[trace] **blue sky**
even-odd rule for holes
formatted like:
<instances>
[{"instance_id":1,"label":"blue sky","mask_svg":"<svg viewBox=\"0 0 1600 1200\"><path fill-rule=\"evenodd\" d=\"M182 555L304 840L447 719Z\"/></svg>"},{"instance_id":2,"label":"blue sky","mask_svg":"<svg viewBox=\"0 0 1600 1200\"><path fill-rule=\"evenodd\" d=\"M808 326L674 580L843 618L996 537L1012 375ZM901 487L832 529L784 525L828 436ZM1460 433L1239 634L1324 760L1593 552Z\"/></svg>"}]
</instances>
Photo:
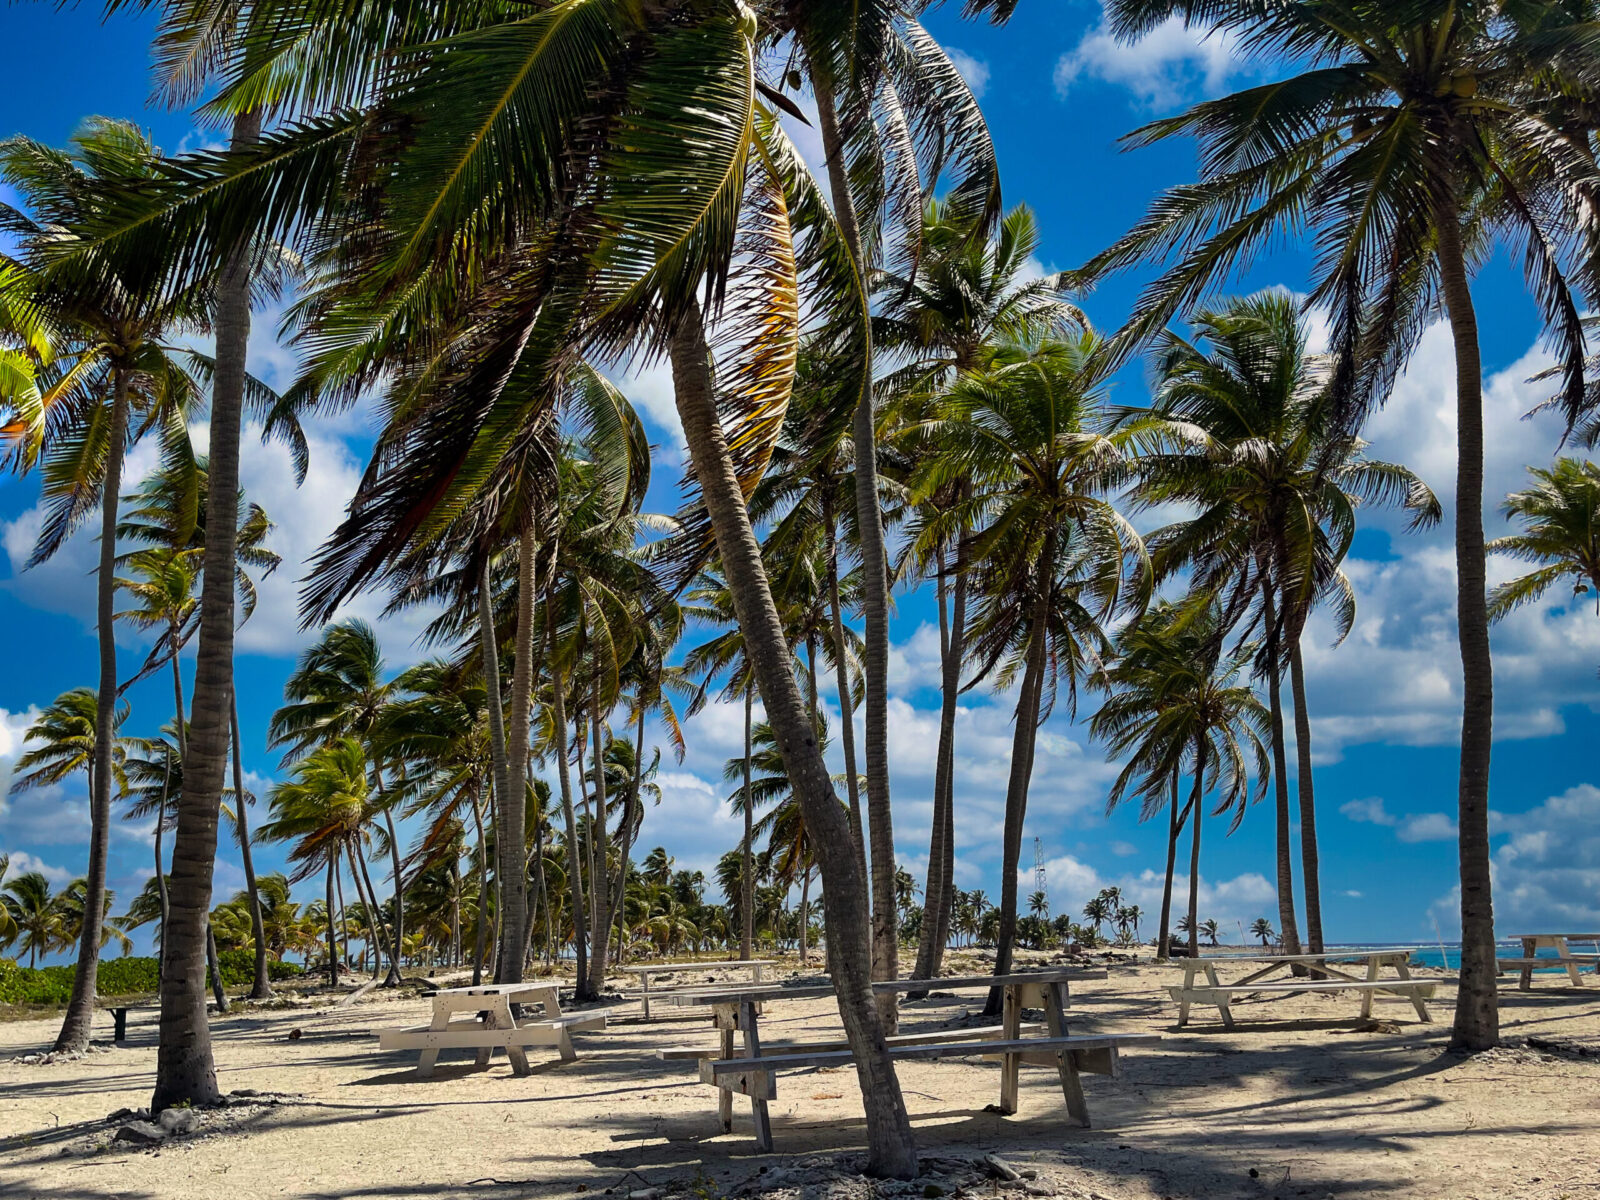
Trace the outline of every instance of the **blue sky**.
<instances>
[{"instance_id":1,"label":"blue sky","mask_svg":"<svg viewBox=\"0 0 1600 1200\"><path fill-rule=\"evenodd\" d=\"M1455 747L1460 689L1452 610L1454 583L1449 529L1407 536L1394 516L1368 513L1348 567L1360 604L1356 631L1332 649L1325 623L1314 623L1306 649L1316 763L1325 922L1330 939L1428 940L1455 930ZM1116 139L1146 119L1251 79L1228 45L1165 26L1132 47L1108 39L1096 0L1030 1L999 31L936 12L930 26L981 94L1001 159L1007 204L1028 203L1040 217L1039 269L1074 267L1123 231L1159 189L1191 177L1193 151L1182 143L1124 155ZM1600 616L1557 595L1496 628L1497 735L1492 788L1500 929L1594 926L1600 919L1600 786L1590 750L1600 732ZM0 135L20 133L58 144L90 113L138 118L169 153L218 140L185 115L147 106L149 21L124 16L102 26L97 10L8 5L0 11L6 43L34 49L16 59L0 107ZM359 412L315 429L311 478L296 491L282 450L247 439L243 482L279 524L274 544L288 561L241 635L238 667L246 765L260 794L278 769L263 734L296 652L306 644L293 611L299 565L334 525L360 473L369 436ZM18 752L31 711L65 689L95 681L91 528L47 566L23 573L36 524L37 485L32 479L0 478L0 614L12 649L0 674L0 784ZM1080 716L1053 718L1040 745L1026 834L1043 842L1054 909L1077 909L1099 887L1114 883L1155 918L1165 831L1127 811L1104 817L1104 792L1116 769L1088 738ZM1540 398L1537 317L1509 263L1497 257L1476 283L1490 379L1488 489L1491 505L1555 452L1561 430L1549 421L1520 419ZM893 789L899 858L920 876L925 864L937 710L937 637L927 592L898 596L891 719ZM690 724L687 762L663 765L664 802L647 815L643 846L664 844L682 865L708 867L739 835L722 801L721 762L740 748L741 711L716 706ZM958 731L958 884L998 893L999 830L1011 734L1009 697L964 697ZM1375 456L1408 463L1450 504L1453 478L1452 358L1448 339L1435 328L1367 433ZM1227 929L1277 911L1271 879L1272 813L1258 806L1230 838L1217 820L1206 835L1201 909ZM61 884L83 870L88 819L79 781L0 801L0 848ZM681 453L668 383L658 371L628 383L658 445L654 507L673 508ZM113 839L111 882L125 901L150 873L149 830L120 821ZM293 356L274 341L275 313L258 313L250 367L277 385L293 376ZM1305 256L1288 244L1259 263L1237 288L1304 287ZM155 680L133 690L132 732L150 733L170 716L170 686ZM1085 301L1097 325L1117 326L1138 284L1116 280ZM416 660L416 618L379 625L392 666ZM222 895L242 885L236 848L225 843L217 874ZM1118 382L1119 403L1143 398L1143 372L1131 368ZM131 670L144 648L123 632L120 655ZM133 452L131 479L153 464L150 449ZM258 870L279 865L278 851L261 847ZM351 610L375 616L381 601L364 597Z\"/></svg>"}]
</instances>

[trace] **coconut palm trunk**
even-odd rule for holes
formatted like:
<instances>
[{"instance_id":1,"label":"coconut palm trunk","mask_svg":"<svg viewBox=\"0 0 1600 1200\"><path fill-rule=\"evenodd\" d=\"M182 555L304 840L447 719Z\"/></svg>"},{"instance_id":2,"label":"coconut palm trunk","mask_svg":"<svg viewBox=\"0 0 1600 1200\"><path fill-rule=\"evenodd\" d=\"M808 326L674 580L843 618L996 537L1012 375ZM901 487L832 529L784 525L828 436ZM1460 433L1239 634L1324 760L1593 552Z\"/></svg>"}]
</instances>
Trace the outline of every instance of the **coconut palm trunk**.
<instances>
[{"instance_id":1,"label":"coconut palm trunk","mask_svg":"<svg viewBox=\"0 0 1600 1200\"><path fill-rule=\"evenodd\" d=\"M640 792L643 757L645 710L641 701L635 720L634 767L623 818L620 868L612 896L612 911L617 930L617 954L619 962L624 960L626 941L625 900L635 826L640 820Z\"/></svg>"},{"instance_id":2,"label":"coconut palm trunk","mask_svg":"<svg viewBox=\"0 0 1600 1200\"><path fill-rule=\"evenodd\" d=\"M1435 219L1440 283L1450 323L1456 359L1458 453L1455 545L1458 581L1458 639L1463 671L1463 699L1458 806L1462 957L1451 1046L1478 1051L1497 1044L1499 1033L1488 817L1489 784L1493 715L1493 675L1487 614L1485 541L1482 516L1484 440L1482 406L1482 370L1477 322L1461 240L1461 217L1454 195L1445 194Z\"/></svg>"},{"instance_id":3,"label":"coconut palm trunk","mask_svg":"<svg viewBox=\"0 0 1600 1200\"><path fill-rule=\"evenodd\" d=\"M1202 736L1196 739L1193 790L1189 806L1192 821L1187 915L1189 927L1189 957L1198 958L1199 940L1198 897L1200 870L1201 827L1203 823L1203 805L1208 745L1206 738Z\"/></svg>"},{"instance_id":4,"label":"coconut palm trunk","mask_svg":"<svg viewBox=\"0 0 1600 1200\"><path fill-rule=\"evenodd\" d=\"M676 398L695 475L704 497L750 664L787 774L820 858L833 980L842 1019L855 1062L866 1118L869 1174L911 1179L917 1170L914 1139L871 986L872 955L867 884L858 871L847 818L834 790L817 736L791 672L789 650L746 505L716 410L709 351L698 311L692 307L675 332L670 348Z\"/></svg>"},{"instance_id":5,"label":"coconut palm trunk","mask_svg":"<svg viewBox=\"0 0 1600 1200\"><path fill-rule=\"evenodd\" d=\"M325 890L328 979L329 987L338 987L338 952L336 926L335 887L335 874L337 867L337 857L336 850L330 847L328 854L328 864Z\"/></svg>"},{"instance_id":6,"label":"coconut palm trunk","mask_svg":"<svg viewBox=\"0 0 1600 1200\"><path fill-rule=\"evenodd\" d=\"M1320 903L1320 862L1317 836L1311 744L1311 731L1307 706L1300 638L1297 634L1290 647L1291 688L1295 719L1298 781L1297 785L1301 835L1302 871L1306 910L1306 933L1309 953L1316 954L1325 952Z\"/></svg>"},{"instance_id":7,"label":"coconut palm trunk","mask_svg":"<svg viewBox=\"0 0 1600 1200\"><path fill-rule=\"evenodd\" d=\"M170 758L164 751L163 785L154 838L155 875L157 882L160 905L161 921L157 936L158 964L158 979L162 955L160 947L164 944L169 905L165 861L163 852L164 828L167 816L167 807L170 783Z\"/></svg>"},{"instance_id":8,"label":"coconut palm trunk","mask_svg":"<svg viewBox=\"0 0 1600 1200\"><path fill-rule=\"evenodd\" d=\"M1018 875L1025 818L1048 654L1049 589L1043 580L1029 628L1030 639L1022 684L1015 712L1015 726L1004 821L1000 912L994 973L997 977L1011 973L1018 917ZM985 1011L990 1015L999 1014L1002 1001L1001 988L991 988ZM1045 554L1044 561L1049 562L1053 552Z\"/></svg>"},{"instance_id":9,"label":"coconut palm trunk","mask_svg":"<svg viewBox=\"0 0 1600 1200\"><path fill-rule=\"evenodd\" d=\"M191 729L178 815L170 890L171 918L161 982L161 1024L152 1114L182 1102L208 1106L220 1101L204 999L204 943L208 927L221 793L229 740L233 674L240 437L250 313L249 251L241 249L219 278L214 309L215 349L211 412L206 537ZM255 142L261 129L259 112L234 117L231 143L238 148Z\"/></svg>"},{"instance_id":10,"label":"coconut palm trunk","mask_svg":"<svg viewBox=\"0 0 1600 1200\"><path fill-rule=\"evenodd\" d=\"M254 1001L272 996L264 922L257 885L250 839L248 805L243 784L242 752L236 693L230 700L230 730L237 833L246 881L246 893L254 942L252 987L248 997Z\"/></svg>"},{"instance_id":11,"label":"coconut palm trunk","mask_svg":"<svg viewBox=\"0 0 1600 1200\"><path fill-rule=\"evenodd\" d=\"M741 843L741 885L740 900L742 929L741 948L741 960L752 959L755 924L754 898L755 887L753 859L753 804L751 794L752 760L752 723L754 692L754 681L746 681L744 707L743 812L743 835Z\"/></svg>"},{"instance_id":12,"label":"coconut palm trunk","mask_svg":"<svg viewBox=\"0 0 1600 1200\"><path fill-rule=\"evenodd\" d=\"M579 868L580 846L567 753L568 730L562 674L555 655L555 621L550 623L551 657L552 716L559 787L562 801L567 845L567 869L571 900L576 971L576 986L579 1001L596 999L588 988L585 910L581 872Z\"/></svg>"},{"instance_id":13,"label":"coconut palm trunk","mask_svg":"<svg viewBox=\"0 0 1600 1200\"><path fill-rule=\"evenodd\" d=\"M474 986L481 985L486 952L486 933L489 910L489 898L487 876L488 849L480 796L475 789L472 799L472 804L478 848L477 876L478 902L474 934L473 974L472 981Z\"/></svg>"},{"instance_id":14,"label":"coconut palm trunk","mask_svg":"<svg viewBox=\"0 0 1600 1200\"><path fill-rule=\"evenodd\" d=\"M393 881L393 900L394 914L389 973L386 978L386 986L398 986L402 979L401 962L404 934L403 892L404 888L403 870L398 848L397 830L391 813L387 805L383 803L382 777L379 765L374 762L374 776L377 783L382 815L384 819L390 852Z\"/></svg>"},{"instance_id":15,"label":"coconut palm trunk","mask_svg":"<svg viewBox=\"0 0 1600 1200\"><path fill-rule=\"evenodd\" d=\"M589 966L589 990L598 996L603 989L609 955L611 919L609 869L609 844L605 774L604 731L601 708L600 678L597 670L592 689L591 712L593 751L595 814L589 831L594 849L595 865L591 883L595 909L593 927L597 933L591 951Z\"/></svg>"},{"instance_id":16,"label":"coconut palm trunk","mask_svg":"<svg viewBox=\"0 0 1600 1200\"><path fill-rule=\"evenodd\" d=\"M519 531L517 609L509 722L505 734L506 788L496 799L497 892L500 927L497 979L503 983L522 982L527 921L526 832L526 808L523 778L528 756L533 687L533 660L536 539L532 519L525 519Z\"/></svg>"},{"instance_id":17,"label":"coconut palm trunk","mask_svg":"<svg viewBox=\"0 0 1600 1200\"><path fill-rule=\"evenodd\" d=\"M1295 908L1292 867L1293 855L1281 689L1281 639L1277 619L1277 608L1271 582L1263 577L1262 585L1266 646L1268 694L1271 725L1271 744L1276 824L1276 883L1282 944L1287 955L1301 952ZM1294 974L1303 975L1306 968L1296 963Z\"/></svg>"},{"instance_id":18,"label":"coconut palm trunk","mask_svg":"<svg viewBox=\"0 0 1600 1200\"><path fill-rule=\"evenodd\" d=\"M1170 957L1170 920L1177 848L1182 826L1178 806L1179 775L1176 768L1172 774L1168 807L1169 815L1168 845L1158 932L1158 960L1165 960Z\"/></svg>"},{"instance_id":19,"label":"coconut palm trunk","mask_svg":"<svg viewBox=\"0 0 1600 1200\"><path fill-rule=\"evenodd\" d=\"M964 646L967 589L966 548L963 538L957 547L953 571L947 573L942 553L938 569L939 612L941 628L941 713L934 788L934 810L927 879L924 890L924 914L914 979L936 979L949 938L952 908L954 841L953 791L955 723ZM948 614L945 600L951 573L954 577Z\"/></svg>"},{"instance_id":20,"label":"coconut palm trunk","mask_svg":"<svg viewBox=\"0 0 1600 1200\"><path fill-rule=\"evenodd\" d=\"M898 977L898 916L894 883L896 871L888 763L888 573L878 487L874 407L871 387L863 389L853 419L855 494L862 566L862 601L864 629L866 803L871 876L873 979L892 980ZM811 71L834 209L840 231L863 280L867 276L864 246L849 182L847 161L834 92L827 72ZM887 991L878 996L878 1005L889 1034L897 1029L897 994ZM871 349L869 337L866 353L870 378Z\"/></svg>"},{"instance_id":21,"label":"coconut palm trunk","mask_svg":"<svg viewBox=\"0 0 1600 1200\"><path fill-rule=\"evenodd\" d=\"M840 593L838 559L838 542L830 487L824 487L822 494L822 516L827 542L827 581L832 635L835 648L835 674L841 712L841 744L844 758L851 833L861 876L867 878L867 862L859 792L860 786L855 747L854 706L850 683Z\"/></svg>"},{"instance_id":22,"label":"coconut palm trunk","mask_svg":"<svg viewBox=\"0 0 1600 1200\"><path fill-rule=\"evenodd\" d=\"M88 1048L96 998L99 954L105 918L106 873L109 848L118 674L115 640L115 533L130 402L130 381L127 368L118 365L113 372L113 401L108 433L102 500L101 533L97 581L97 628L100 664L93 766L89 774L91 827L82 928L69 1003L53 1050L80 1054Z\"/></svg>"}]
</instances>

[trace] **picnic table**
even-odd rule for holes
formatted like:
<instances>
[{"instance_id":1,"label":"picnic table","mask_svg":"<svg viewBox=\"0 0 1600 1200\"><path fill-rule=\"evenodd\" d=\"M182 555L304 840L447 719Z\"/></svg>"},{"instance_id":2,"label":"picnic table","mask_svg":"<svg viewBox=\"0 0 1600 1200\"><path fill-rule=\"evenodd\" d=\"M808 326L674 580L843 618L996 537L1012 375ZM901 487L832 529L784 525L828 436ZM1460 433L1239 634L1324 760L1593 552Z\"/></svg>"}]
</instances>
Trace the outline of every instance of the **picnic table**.
<instances>
[{"instance_id":1,"label":"picnic table","mask_svg":"<svg viewBox=\"0 0 1600 1200\"><path fill-rule=\"evenodd\" d=\"M599 1010L570 1015L561 1013L557 982L533 982L509 984L488 984L442 989L432 993L433 1011L430 1025L379 1031L379 1049L419 1049L418 1076L430 1077L441 1049L475 1048L477 1066L487 1066L495 1049L504 1049L516 1075L530 1074L526 1051L529 1046L555 1045L563 1061L574 1061L577 1056L571 1038L572 1032L603 1029L610 1012ZM538 1005L543 1010L542 1020L519 1020L512 1007ZM455 1019L462 1013L473 1014L466 1020Z\"/></svg>"},{"instance_id":2,"label":"picnic table","mask_svg":"<svg viewBox=\"0 0 1600 1200\"><path fill-rule=\"evenodd\" d=\"M743 968L751 970L751 983L758 984L764 982L764 972L766 968L779 966L775 960L727 960L708 963L653 963L619 968L621 973L638 976L641 982L642 998L642 1015L645 1020L651 1020L652 977L656 975L705 969L722 971L734 968Z\"/></svg>"},{"instance_id":3,"label":"picnic table","mask_svg":"<svg viewBox=\"0 0 1600 1200\"><path fill-rule=\"evenodd\" d=\"M1361 995L1361 1018L1370 1019L1375 992L1408 996L1422 1022L1432 1022L1425 1003L1441 980L1413 980L1408 965L1413 948L1384 948L1372 950L1257 956L1228 955L1179 959L1168 965L1184 970L1184 984L1168 986L1169 993L1179 1004L1179 1027L1187 1025L1192 1004L1216 1005L1227 1028L1235 1027L1229 1001L1236 994L1284 995L1300 992L1326 992L1355 991ZM1249 965L1259 968L1231 983L1220 980L1216 969L1223 964ZM1264 982L1280 972L1288 972L1298 965L1315 972L1318 977ZM1365 965L1364 978L1350 973L1331 964ZM1381 970L1393 969L1395 979L1380 979ZM1205 983L1196 985L1197 973L1205 975Z\"/></svg>"},{"instance_id":4,"label":"picnic table","mask_svg":"<svg viewBox=\"0 0 1600 1200\"><path fill-rule=\"evenodd\" d=\"M1592 942L1600 945L1600 933L1540 933L1515 936L1522 946L1522 956L1518 958L1501 958L1497 960L1497 970L1506 971L1516 968L1520 971L1519 990L1531 990L1533 974L1536 967L1565 967L1573 987L1584 987L1579 967L1584 964L1593 964L1595 973L1600 974L1600 953L1593 954L1570 951L1569 942ZM1539 957L1539 949L1554 949L1555 956Z\"/></svg>"},{"instance_id":5,"label":"picnic table","mask_svg":"<svg viewBox=\"0 0 1600 1200\"><path fill-rule=\"evenodd\" d=\"M1050 1066L1058 1072L1069 1115L1084 1128L1091 1124L1078 1073L1117 1075L1120 1047L1160 1042L1159 1035L1071 1036L1066 1022L1070 979L1106 978L1104 970L1062 969L1009 975L874 982L875 993L1002 988L1001 1025L896 1035L887 1039L891 1058L938 1059L979 1056L1001 1062L999 1111L1010 1115L1017 1111L1021 1066ZM831 985L776 986L679 991L662 997L671 1006L710 1008L721 1046L663 1048L656 1052L661 1060L697 1060L702 1081L716 1086L723 1131L731 1131L734 1094L750 1097L758 1147L765 1152L773 1148L768 1104L776 1095L775 1073L789 1069L844 1066L855 1060L846 1040L763 1045L758 1023L765 1004L835 995ZM1046 1024L1022 1023L1024 1009L1044 1009ZM742 1048L736 1052L734 1035L742 1034Z\"/></svg>"}]
</instances>

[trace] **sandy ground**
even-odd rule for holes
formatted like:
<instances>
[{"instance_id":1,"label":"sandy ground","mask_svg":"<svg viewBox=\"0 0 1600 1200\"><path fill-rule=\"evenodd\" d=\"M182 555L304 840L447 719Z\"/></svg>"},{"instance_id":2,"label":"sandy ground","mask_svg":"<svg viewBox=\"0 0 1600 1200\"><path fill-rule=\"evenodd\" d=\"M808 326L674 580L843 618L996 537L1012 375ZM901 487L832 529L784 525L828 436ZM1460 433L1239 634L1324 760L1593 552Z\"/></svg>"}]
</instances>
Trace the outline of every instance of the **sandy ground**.
<instances>
[{"instance_id":1,"label":"sandy ground","mask_svg":"<svg viewBox=\"0 0 1600 1200\"><path fill-rule=\"evenodd\" d=\"M799 1187L809 1176L792 1165L854 1161L864 1138L852 1071L781 1076L772 1111L778 1155L756 1155L746 1101L736 1098L734 1129L723 1135L717 1122L714 1091L696 1080L692 1063L660 1063L653 1048L716 1042L705 1019L662 1008L668 1019L639 1021L636 1003L615 1004L611 1028L579 1037L580 1061L561 1065L550 1051L534 1050L532 1077L513 1077L503 1057L476 1071L465 1052L448 1052L431 1081L414 1077L412 1054L378 1052L374 1030L425 1021L428 1001L379 994L333 1008L326 997L304 1007L228 1015L213 1024L223 1090L252 1089L283 1097L205 1115L201 1133L145 1150L109 1143L116 1110L148 1103L155 1064L155 1029L136 1027L125 1046L99 1050L77 1062L25 1064L13 1058L48 1047L55 1019L0 1023L0 1198L503 1197L620 1194L651 1187L708 1200L726 1194L846 1195L849 1189ZM1095 1128L1067 1125L1053 1071L1030 1069L1023 1073L1021 1114L1009 1119L983 1110L998 1098L998 1065L966 1060L899 1067L921 1152L929 1157L998 1154L1041 1173L1030 1192L1101 1200L1146 1200L1155 1197L1600 1197L1600 981L1588 976L1583 992L1541 976L1531 993L1502 989L1503 1035L1514 1048L1529 1038L1559 1040L1574 1051L1553 1053L1505 1047L1472 1058L1445 1053L1452 989L1445 987L1432 1009L1439 1023L1421 1025L1407 1002L1379 1000L1376 1027L1361 1029L1354 995L1278 998L1237 1004L1232 1032L1199 1013L1200 1022L1175 1028L1176 1009L1161 987L1174 973L1150 963L1114 966L1108 979L1073 985L1073 1032L1161 1032L1161 1046L1129 1053L1120 1079L1085 1076ZM837 1014L829 1001L785 1001L768 1007L762 1035L768 1042L837 1033ZM905 1005L904 1028L938 1027L981 1005L981 992Z\"/></svg>"}]
</instances>

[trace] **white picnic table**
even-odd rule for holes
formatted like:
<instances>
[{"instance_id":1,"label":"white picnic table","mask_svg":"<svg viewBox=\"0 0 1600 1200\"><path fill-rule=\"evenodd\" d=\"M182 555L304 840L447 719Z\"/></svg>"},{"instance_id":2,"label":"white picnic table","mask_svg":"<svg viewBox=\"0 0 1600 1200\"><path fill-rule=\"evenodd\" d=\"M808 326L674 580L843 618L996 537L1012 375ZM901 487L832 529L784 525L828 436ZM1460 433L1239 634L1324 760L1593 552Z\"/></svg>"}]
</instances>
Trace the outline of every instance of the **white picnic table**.
<instances>
[{"instance_id":1,"label":"white picnic table","mask_svg":"<svg viewBox=\"0 0 1600 1200\"><path fill-rule=\"evenodd\" d=\"M638 976L641 982L643 1019L651 1020L652 977L657 975L705 970L721 972L735 968L748 969L751 973L751 982L755 984L764 983L764 969L780 965L774 960L741 959L705 962L653 963L618 968L620 973Z\"/></svg>"},{"instance_id":2,"label":"white picnic table","mask_svg":"<svg viewBox=\"0 0 1600 1200\"><path fill-rule=\"evenodd\" d=\"M1519 990L1531 991L1533 972L1538 966L1565 967L1573 987L1584 987L1579 967L1587 963L1593 964L1594 972L1600 975L1600 953L1592 954L1572 951L1569 947L1570 942L1591 942L1600 945L1600 933L1538 933L1513 936L1522 944L1523 957L1514 959L1499 959L1497 965L1501 971L1515 967L1520 970ZM1541 949L1553 949L1556 953L1553 957L1540 958L1537 952Z\"/></svg>"},{"instance_id":3,"label":"white picnic table","mask_svg":"<svg viewBox=\"0 0 1600 1200\"><path fill-rule=\"evenodd\" d=\"M1179 1027L1187 1025L1192 1004L1216 1005L1227 1028L1235 1026L1229 1003L1234 994L1278 995L1306 991L1324 992L1355 991L1361 994L1361 1018L1370 1018L1375 992L1403 995L1410 999L1422 1022L1431 1022L1425 1003L1441 980L1413 980L1408 963L1415 947L1388 947L1378 949L1256 956L1223 955L1175 960L1168 965L1184 971L1184 984L1167 988L1179 1005ZM1217 966L1231 964L1258 968L1231 983L1219 978ZM1265 982L1277 974L1290 972L1296 965L1306 968L1318 977ZM1332 964L1365 965L1364 977L1353 974ZM1395 979L1380 979L1383 969L1392 969ZM1196 984L1197 974L1205 975L1204 984Z\"/></svg>"},{"instance_id":4,"label":"white picnic table","mask_svg":"<svg viewBox=\"0 0 1600 1200\"><path fill-rule=\"evenodd\" d=\"M555 1045L563 1061L573 1061L577 1056L571 1040L571 1032L605 1028L608 1013L605 1009L564 1016L560 1008L558 983L537 981L511 984L487 984L441 989L432 994L433 1012L428 1026L379 1031L379 1049L419 1049L418 1076L430 1077L442 1049L475 1048L477 1066L487 1066L495 1049L504 1049L517 1076L531 1073L525 1049L535 1045ZM518 1021L512 1006L538 1005L542 1010L542 1019ZM461 1013L471 1013L469 1019L457 1019Z\"/></svg>"},{"instance_id":5,"label":"white picnic table","mask_svg":"<svg viewBox=\"0 0 1600 1200\"><path fill-rule=\"evenodd\" d=\"M1106 972L1074 968L1006 975L874 982L874 992L939 991L1000 987L1003 999L1001 1026L900 1034L887 1039L891 1057L933 1059L980 1056L1001 1061L999 1112L1017 1112L1020 1068L1025 1065L1056 1068L1070 1116L1084 1128L1090 1121L1078 1072L1116 1075L1120 1045L1158 1043L1159 1035L1069 1036L1066 1019L1070 980L1106 977ZM719 1088L719 1113L724 1131L731 1131L733 1094L750 1096L758 1148L770 1152L773 1143L767 1103L776 1096L775 1072L788 1069L850 1065L854 1056L845 1040L762 1046L758 1020L766 1004L834 996L832 985L813 985L710 988L670 993L661 998L672 1007L709 1008L720 1037L720 1048L684 1047L657 1050L662 1060L698 1060L701 1080ZM1023 1009L1044 1009L1045 1025L1022 1023ZM735 1033L742 1033L742 1051L735 1051Z\"/></svg>"}]
</instances>

